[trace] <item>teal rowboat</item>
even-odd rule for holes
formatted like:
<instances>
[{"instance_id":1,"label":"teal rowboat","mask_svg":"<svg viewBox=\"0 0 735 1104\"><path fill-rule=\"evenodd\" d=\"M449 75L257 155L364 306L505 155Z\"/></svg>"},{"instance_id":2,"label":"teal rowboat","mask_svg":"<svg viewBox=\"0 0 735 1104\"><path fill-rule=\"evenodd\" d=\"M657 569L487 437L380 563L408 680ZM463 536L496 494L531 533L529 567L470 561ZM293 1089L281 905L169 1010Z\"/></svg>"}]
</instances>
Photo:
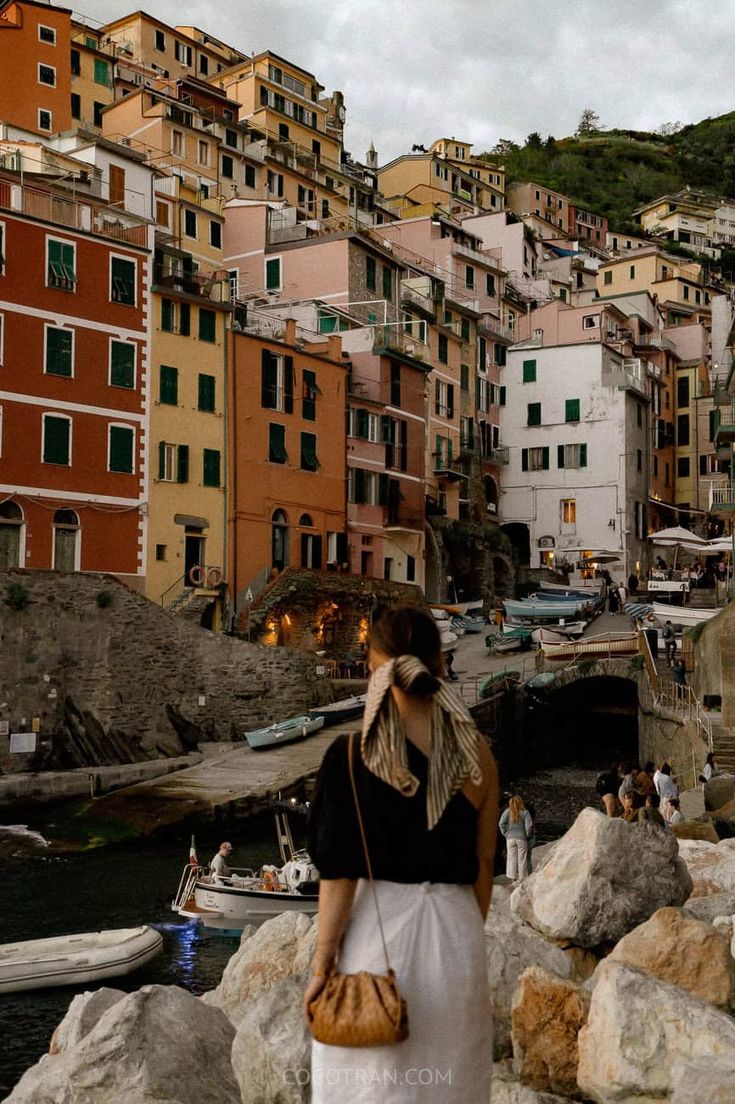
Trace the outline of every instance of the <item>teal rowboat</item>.
<instances>
[{"instance_id":1,"label":"teal rowboat","mask_svg":"<svg viewBox=\"0 0 735 1104\"><path fill-rule=\"evenodd\" d=\"M280 722L264 728L244 733L245 738L252 749L263 749L297 741L321 729L324 725L324 718L305 715Z\"/></svg>"}]
</instances>

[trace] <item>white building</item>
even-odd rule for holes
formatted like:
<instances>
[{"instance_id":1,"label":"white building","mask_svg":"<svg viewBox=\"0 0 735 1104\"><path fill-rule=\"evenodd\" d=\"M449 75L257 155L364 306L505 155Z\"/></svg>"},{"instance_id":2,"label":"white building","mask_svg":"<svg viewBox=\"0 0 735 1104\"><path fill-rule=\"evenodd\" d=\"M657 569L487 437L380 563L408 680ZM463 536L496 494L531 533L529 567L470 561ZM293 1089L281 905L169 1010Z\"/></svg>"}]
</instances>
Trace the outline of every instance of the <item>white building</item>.
<instances>
[{"instance_id":1,"label":"white building","mask_svg":"<svg viewBox=\"0 0 735 1104\"><path fill-rule=\"evenodd\" d=\"M509 450L509 462L503 482L499 520L522 557L530 550L530 567L576 565L585 553L601 552L618 553L621 561L610 566L613 577L626 578L632 570L642 571L645 559L646 509L648 451L646 447L647 399L646 361L626 356L599 340L544 347L542 334L510 348L503 374L507 401L501 416L501 435Z\"/></svg>"}]
</instances>

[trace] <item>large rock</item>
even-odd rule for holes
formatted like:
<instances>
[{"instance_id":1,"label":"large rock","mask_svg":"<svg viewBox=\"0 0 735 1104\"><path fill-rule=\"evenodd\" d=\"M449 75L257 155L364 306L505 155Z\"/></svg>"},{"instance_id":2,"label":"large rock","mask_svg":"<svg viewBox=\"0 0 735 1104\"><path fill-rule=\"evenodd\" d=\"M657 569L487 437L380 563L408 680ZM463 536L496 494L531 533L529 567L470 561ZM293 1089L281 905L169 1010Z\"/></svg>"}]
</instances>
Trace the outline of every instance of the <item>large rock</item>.
<instances>
[{"instance_id":1,"label":"large rock","mask_svg":"<svg viewBox=\"0 0 735 1104\"><path fill-rule=\"evenodd\" d=\"M694 919L676 908L664 908L655 913L650 919L622 938L610 954L609 958L648 973L661 980L678 986L696 996L725 1009L733 1007L735 995L735 963L730 952L730 938L706 921Z\"/></svg>"},{"instance_id":2,"label":"large rock","mask_svg":"<svg viewBox=\"0 0 735 1104\"><path fill-rule=\"evenodd\" d=\"M668 1100L675 1086L674 1065L678 1060L716 1056L730 1060L735 1058L735 1021L727 1014L681 989L608 958L598 967L587 1023L578 1034L579 1054L578 1084L582 1092L598 1104L656 1104ZM700 1104L696 1093L689 1104Z\"/></svg>"},{"instance_id":3,"label":"large rock","mask_svg":"<svg viewBox=\"0 0 735 1104\"><path fill-rule=\"evenodd\" d=\"M74 997L64 1018L54 1031L49 1048L49 1054L55 1054L77 1045L96 1025L103 1014L126 995L123 991L104 987L93 992L85 992Z\"/></svg>"},{"instance_id":4,"label":"large rock","mask_svg":"<svg viewBox=\"0 0 735 1104\"><path fill-rule=\"evenodd\" d=\"M702 840L713 844L717 844L720 838L714 826L710 821L690 820L685 820L671 826L675 836L679 839L698 840Z\"/></svg>"},{"instance_id":5,"label":"large rock","mask_svg":"<svg viewBox=\"0 0 735 1104\"><path fill-rule=\"evenodd\" d=\"M310 1059L311 1037L302 1017L303 980L289 977L269 989L256 994L242 1010L239 1025L232 1049L232 1064L241 1092L242 1104L306 1104L311 1099L310 1080Z\"/></svg>"},{"instance_id":6,"label":"large rock","mask_svg":"<svg viewBox=\"0 0 735 1104\"><path fill-rule=\"evenodd\" d=\"M671 1104L733 1104L735 1080L735 1059L731 1056L716 1055L705 1058L698 1058L677 1062L672 1072L674 1090L670 1100Z\"/></svg>"},{"instance_id":7,"label":"large rock","mask_svg":"<svg viewBox=\"0 0 735 1104\"><path fill-rule=\"evenodd\" d=\"M7 1104L241 1104L241 1096L231 1068L230 1054L235 1031L225 1015L180 988L154 985L123 996L103 1013L96 1025L75 1044L55 1055L47 1055L27 1072L7 1099Z\"/></svg>"},{"instance_id":8,"label":"large rock","mask_svg":"<svg viewBox=\"0 0 735 1104\"><path fill-rule=\"evenodd\" d=\"M692 896L699 897L726 892L735 891L735 839L722 839L717 845L702 841L680 840L680 853L693 880L693 889Z\"/></svg>"},{"instance_id":9,"label":"large rock","mask_svg":"<svg viewBox=\"0 0 735 1104\"><path fill-rule=\"evenodd\" d=\"M206 1004L220 1008L230 1019L234 1025L238 1027L253 997L271 988L288 976L301 976L309 969L316 938L316 922L303 913L288 912L278 915L244 937L238 950L229 961L224 971L220 985L202 998Z\"/></svg>"},{"instance_id":10,"label":"large rock","mask_svg":"<svg viewBox=\"0 0 735 1104\"><path fill-rule=\"evenodd\" d=\"M587 951L576 948L565 948L547 939L524 923L510 911L508 890L497 885L493 891L492 900L485 927L488 974L493 1010L495 1055L500 1058L511 1052L511 1012L514 992L521 974L528 966L540 966L550 973L564 979L581 981L590 976L597 964L597 959Z\"/></svg>"},{"instance_id":11,"label":"large rock","mask_svg":"<svg viewBox=\"0 0 735 1104\"><path fill-rule=\"evenodd\" d=\"M587 808L582 811L570 829L560 841L545 866L523 881L511 896L511 910L527 923L551 938L568 939L587 949L618 940L660 908L669 905L682 905L692 890L692 881L678 853L678 842L668 829L628 823Z\"/></svg>"},{"instance_id":12,"label":"large rock","mask_svg":"<svg viewBox=\"0 0 735 1104\"><path fill-rule=\"evenodd\" d=\"M689 899L686 904L685 911L696 918L710 923L718 917L729 917L735 914L735 891L725 893L720 893Z\"/></svg>"},{"instance_id":13,"label":"large rock","mask_svg":"<svg viewBox=\"0 0 735 1104\"><path fill-rule=\"evenodd\" d=\"M492 1104L568 1104L568 1098L544 1092L539 1092L518 1082L513 1073L510 1063L506 1061L501 1061L494 1064L491 1098Z\"/></svg>"},{"instance_id":14,"label":"large rock","mask_svg":"<svg viewBox=\"0 0 735 1104\"><path fill-rule=\"evenodd\" d=\"M735 798L735 776L716 776L704 785L704 795L705 809L711 811L720 809Z\"/></svg>"},{"instance_id":15,"label":"large rock","mask_svg":"<svg viewBox=\"0 0 735 1104\"><path fill-rule=\"evenodd\" d=\"M587 1017L590 997L572 982L559 978L538 967L529 967L522 974L513 999L512 1016L512 1037L514 1060L514 1071L522 1083L539 1092L554 1092L568 1096L576 1095L578 1058L577 1036Z\"/></svg>"}]
</instances>

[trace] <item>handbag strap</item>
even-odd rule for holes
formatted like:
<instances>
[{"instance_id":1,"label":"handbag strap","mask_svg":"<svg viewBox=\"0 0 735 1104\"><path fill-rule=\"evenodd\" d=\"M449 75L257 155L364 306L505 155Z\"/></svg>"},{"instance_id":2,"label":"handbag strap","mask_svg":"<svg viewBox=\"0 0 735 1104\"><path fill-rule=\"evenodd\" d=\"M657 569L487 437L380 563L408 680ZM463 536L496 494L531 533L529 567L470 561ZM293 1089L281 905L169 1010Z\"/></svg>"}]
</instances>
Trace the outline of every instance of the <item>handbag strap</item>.
<instances>
[{"instance_id":1,"label":"handbag strap","mask_svg":"<svg viewBox=\"0 0 735 1104\"><path fill-rule=\"evenodd\" d=\"M359 802L354 770L354 753L355 733L351 733L349 739L349 746L348 757L350 778L359 827L370 885L377 915L380 934L387 969L388 973L392 973L379 906L377 892L375 887L365 831Z\"/></svg>"}]
</instances>

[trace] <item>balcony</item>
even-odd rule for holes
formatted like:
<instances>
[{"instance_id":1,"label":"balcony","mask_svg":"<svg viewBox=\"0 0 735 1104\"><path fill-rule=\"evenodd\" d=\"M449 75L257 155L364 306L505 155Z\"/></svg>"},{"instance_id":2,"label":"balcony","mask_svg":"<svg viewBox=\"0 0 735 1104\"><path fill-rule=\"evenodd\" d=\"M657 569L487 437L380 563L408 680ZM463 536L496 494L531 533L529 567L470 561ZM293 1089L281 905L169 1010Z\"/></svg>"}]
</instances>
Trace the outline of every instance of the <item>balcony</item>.
<instances>
[{"instance_id":1,"label":"balcony","mask_svg":"<svg viewBox=\"0 0 735 1104\"><path fill-rule=\"evenodd\" d=\"M487 336L493 338L503 338L509 340L513 339L513 332L497 318L489 313L483 313L478 322L478 333L483 336Z\"/></svg>"},{"instance_id":2,"label":"balcony","mask_svg":"<svg viewBox=\"0 0 735 1104\"><path fill-rule=\"evenodd\" d=\"M620 390L633 390L642 395L646 394L644 371L641 360L637 358L624 358L622 364L608 362L603 365L602 378L602 386L614 387Z\"/></svg>"},{"instance_id":3,"label":"balcony","mask_svg":"<svg viewBox=\"0 0 735 1104\"><path fill-rule=\"evenodd\" d=\"M719 404L717 408L718 416L716 430L715 441L718 446L722 444L735 441L735 401L731 397L729 402Z\"/></svg>"},{"instance_id":4,"label":"balcony","mask_svg":"<svg viewBox=\"0 0 735 1104\"><path fill-rule=\"evenodd\" d=\"M147 243L147 224L144 220L119 209L97 205L77 199L70 199L63 195L0 180L0 206L40 220L83 232L92 233L132 245L145 247Z\"/></svg>"},{"instance_id":5,"label":"balcony","mask_svg":"<svg viewBox=\"0 0 735 1104\"><path fill-rule=\"evenodd\" d=\"M491 463L506 465L509 463L509 448L506 446L499 446L489 450L485 458L485 460Z\"/></svg>"},{"instance_id":6,"label":"balcony","mask_svg":"<svg viewBox=\"0 0 735 1104\"><path fill-rule=\"evenodd\" d=\"M731 481L724 481L710 484L709 503L709 507L710 511L714 509L735 509L735 484Z\"/></svg>"},{"instance_id":7,"label":"balcony","mask_svg":"<svg viewBox=\"0 0 735 1104\"><path fill-rule=\"evenodd\" d=\"M435 305L431 297L424 294L415 288L410 286L407 281L402 281L400 287L400 298L402 307L406 308L419 310L433 319L436 313Z\"/></svg>"},{"instance_id":8,"label":"balcony","mask_svg":"<svg viewBox=\"0 0 735 1104\"><path fill-rule=\"evenodd\" d=\"M215 302L224 302L230 300L230 291L229 280L226 274L210 273L179 273L167 271L160 265L154 265L153 291L167 291L189 295Z\"/></svg>"},{"instance_id":9,"label":"balcony","mask_svg":"<svg viewBox=\"0 0 735 1104\"><path fill-rule=\"evenodd\" d=\"M441 452L432 452L433 462L433 472L435 477L451 482L455 482L468 477L464 474L455 468L456 461L445 453Z\"/></svg>"},{"instance_id":10,"label":"balcony","mask_svg":"<svg viewBox=\"0 0 735 1104\"><path fill-rule=\"evenodd\" d=\"M385 403L382 393L382 386L379 380L355 377L348 376L347 389L347 393L348 397L353 399L378 403Z\"/></svg>"},{"instance_id":11,"label":"balcony","mask_svg":"<svg viewBox=\"0 0 735 1104\"><path fill-rule=\"evenodd\" d=\"M399 532L422 533L425 527L425 518L422 512L399 508L397 511L388 511L386 518L383 523L384 528L386 532Z\"/></svg>"}]
</instances>

